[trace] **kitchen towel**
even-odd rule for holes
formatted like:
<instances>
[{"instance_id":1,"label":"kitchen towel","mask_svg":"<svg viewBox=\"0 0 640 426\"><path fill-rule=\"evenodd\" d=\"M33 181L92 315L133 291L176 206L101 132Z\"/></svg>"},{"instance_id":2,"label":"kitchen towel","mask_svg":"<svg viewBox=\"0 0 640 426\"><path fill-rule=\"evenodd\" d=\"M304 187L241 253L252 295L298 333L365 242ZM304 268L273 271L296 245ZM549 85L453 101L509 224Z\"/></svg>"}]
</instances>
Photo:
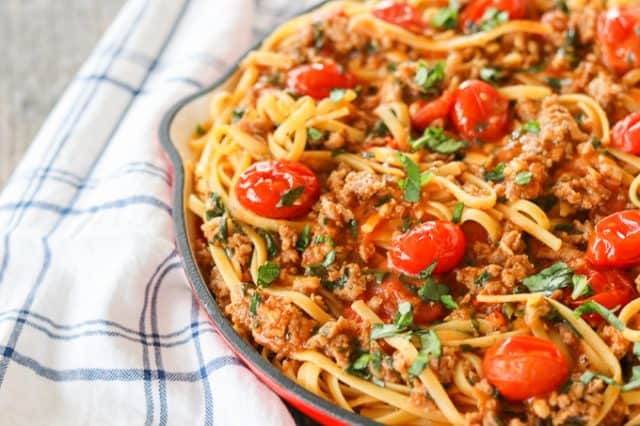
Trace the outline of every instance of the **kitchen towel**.
<instances>
[{"instance_id":1,"label":"kitchen towel","mask_svg":"<svg viewBox=\"0 0 640 426\"><path fill-rule=\"evenodd\" d=\"M280 399L264 385L228 349L197 306L183 273L175 247L171 208L171 175L158 141L158 125L164 113L180 98L214 82L244 51L279 22L311 2L276 0L130 0L65 92L0 196L0 425L189 425L294 425L293 419Z\"/></svg>"}]
</instances>

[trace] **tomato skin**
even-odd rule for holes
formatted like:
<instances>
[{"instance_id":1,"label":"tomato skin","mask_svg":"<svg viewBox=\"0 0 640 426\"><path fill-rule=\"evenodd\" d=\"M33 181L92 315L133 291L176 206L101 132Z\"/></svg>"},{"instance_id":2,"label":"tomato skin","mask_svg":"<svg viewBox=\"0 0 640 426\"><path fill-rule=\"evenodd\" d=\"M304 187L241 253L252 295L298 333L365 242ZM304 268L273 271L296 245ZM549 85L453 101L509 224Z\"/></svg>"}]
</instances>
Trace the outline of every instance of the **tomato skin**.
<instances>
[{"instance_id":1,"label":"tomato skin","mask_svg":"<svg viewBox=\"0 0 640 426\"><path fill-rule=\"evenodd\" d=\"M437 260L437 265L433 272L437 275L451 271L462 259L464 255L466 244L465 236L460 226L448 221L437 220L435 221L428 221L418 225L406 233L398 235L393 239L392 246L388 253L388 262L390 267L409 275L417 275Z\"/></svg>"},{"instance_id":2,"label":"tomato skin","mask_svg":"<svg viewBox=\"0 0 640 426\"><path fill-rule=\"evenodd\" d=\"M241 174L235 187L235 193L238 200L244 207L261 216L275 219L292 218L300 216L308 212L319 196L320 186L317 178L312 170L300 163L284 160L270 160L255 163ZM293 205L276 207L285 192L304 185L303 193L294 201Z\"/></svg>"},{"instance_id":3,"label":"tomato skin","mask_svg":"<svg viewBox=\"0 0 640 426\"><path fill-rule=\"evenodd\" d=\"M475 0L465 7L460 16L460 28L464 31L468 30L471 23L476 24L480 23L487 9L494 8L509 13L509 20L521 19L526 15L527 5L526 0Z\"/></svg>"},{"instance_id":4,"label":"tomato skin","mask_svg":"<svg viewBox=\"0 0 640 426\"><path fill-rule=\"evenodd\" d=\"M419 34L423 32L425 24L419 11L411 5L401 2L391 0L379 3L372 11L372 13L375 17L400 27L408 31Z\"/></svg>"},{"instance_id":5,"label":"tomato skin","mask_svg":"<svg viewBox=\"0 0 640 426\"><path fill-rule=\"evenodd\" d=\"M576 307L583 304L588 301L594 301L611 310L615 308L622 308L636 297L637 293L631 279L622 271L615 269L599 269L589 266L585 266L577 271L578 274L582 274L586 276L593 290L594 295L584 298L580 298L576 300L571 300L571 304ZM597 325L604 320L599 314L588 314L583 317L593 325Z\"/></svg>"},{"instance_id":6,"label":"tomato skin","mask_svg":"<svg viewBox=\"0 0 640 426\"><path fill-rule=\"evenodd\" d=\"M410 114L413 127L420 130L424 130L426 128L434 121L438 119L444 119L449 115L453 102L453 93L445 90L441 96L431 101L419 100L413 103L410 107Z\"/></svg>"},{"instance_id":7,"label":"tomato skin","mask_svg":"<svg viewBox=\"0 0 640 426\"><path fill-rule=\"evenodd\" d=\"M317 100L323 99L329 96L333 88L354 88L357 83L354 76L346 72L344 72L335 64L314 63L314 64L300 66L290 71L288 75L287 86L296 93L300 95L307 95Z\"/></svg>"},{"instance_id":8,"label":"tomato skin","mask_svg":"<svg viewBox=\"0 0 640 426\"><path fill-rule=\"evenodd\" d=\"M468 80L461 84L455 93L452 114L453 121L459 133L468 140L492 141L501 138L506 132L509 118L508 109L508 100L502 97L492 85L479 80Z\"/></svg>"},{"instance_id":9,"label":"tomato skin","mask_svg":"<svg viewBox=\"0 0 640 426\"><path fill-rule=\"evenodd\" d=\"M640 112L635 112L628 115L622 120L615 124L611 132L612 146L634 155L640 155Z\"/></svg>"},{"instance_id":10,"label":"tomato skin","mask_svg":"<svg viewBox=\"0 0 640 426\"><path fill-rule=\"evenodd\" d=\"M640 8L636 7L612 7L599 15L597 25L597 39L601 50L603 62L612 70L619 73L623 73L632 69L640 65L640 36L637 29L640 24Z\"/></svg>"},{"instance_id":11,"label":"tomato skin","mask_svg":"<svg viewBox=\"0 0 640 426\"><path fill-rule=\"evenodd\" d=\"M589 239L586 255L587 260L593 265L599 267L604 267L625 268L640 264L640 210L624 210L612 214L606 217L596 224L595 228Z\"/></svg>"},{"instance_id":12,"label":"tomato skin","mask_svg":"<svg viewBox=\"0 0 640 426\"><path fill-rule=\"evenodd\" d=\"M413 308L414 323L419 324L427 324L440 319L446 315L446 311L442 304L435 302L425 302L403 285L396 277L390 276L384 280L382 284L374 286L368 290L365 298L368 300L375 296L383 300L377 313L385 323L391 323L398 308L399 303L404 302L408 302L412 304Z\"/></svg>"},{"instance_id":13,"label":"tomato skin","mask_svg":"<svg viewBox=\"0 0 640 426\"><path fill-rule=\"evenodd\" d=\"M494 385L503 396L510 400L519 401L551 392L566 382L569 376L569 366L565 357L556 345L549 340L527 335L517 335L509 338L489 348L483 358L483 370L489 382Z\"/></svg>"}]
</instances>

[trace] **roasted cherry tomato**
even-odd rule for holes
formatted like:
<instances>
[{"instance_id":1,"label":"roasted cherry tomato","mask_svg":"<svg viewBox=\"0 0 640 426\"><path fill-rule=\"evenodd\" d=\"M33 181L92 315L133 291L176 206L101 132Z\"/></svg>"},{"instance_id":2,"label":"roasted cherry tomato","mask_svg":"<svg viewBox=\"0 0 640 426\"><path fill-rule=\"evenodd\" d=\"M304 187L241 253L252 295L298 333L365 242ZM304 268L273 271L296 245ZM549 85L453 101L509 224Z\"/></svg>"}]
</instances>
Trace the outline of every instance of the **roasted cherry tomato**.
<instances>
[{"instance_id":1,"label":"roasted cherry tomato","mask_svg":"<svg viewBox=\"0 0 640 426\"><path fill-rule=\"evenodd\" d=\"M601 51L603 62L611 69L616 72L623 73L632 69L640 66L640 7L631 7L625 8L613 7L600 14L597 24L597 35L598 41Z\"/></svg>"},{"instance_id":2,"label":"roasted cherry tomato","mask_svg":"<svg viewBox=\"0 0 640 426\"><path fill-rule=\"evenodd\" d=\"M294 69L289 72L287 84L289 88L299 95L308 95L318 100L328 97L334 88L354 88L356 85L356 80L354 76L342 70L335 64L330 64L317 63L309 65L303 65Z\"/></svg>"},{"instance_id":3,"label":"roasted cherry tomato","mask_svg":"<svg viewBox=\"0 0 640 426\"><path fill-rule=\"evenodd\" d=\"M449 91L445 91L441 96L431 101L419 100L413 103L410 107L410 114L413 127L423 131L426 128L434 121L438 119L444 119L448 116L453 104L453 94Z\"/></svg>"},{"instance_id":4,"label":"roasted cherry tomato","mask_svg":"<svg viewBox=\"0 0 640 426\"><path fill-rule=\"evenodd\" d=\"M637 296L637 294L632 281L624 272L616 269L598 269L587 266L576 271L577 273L585 275L591 286L593 291L593 295L588 297L570 301L573 306L578 306L588 301L594 301L611 310L615 308L622 308ZM599 314L589 314L584 316L591 324L598 324L603 320Z\"/></svg>"},{"instance_id":5,"label":"roasted cherry tomato","mask_svg":"<svg viewBox=\"0 0 640 426\"><path fill-rule=\"evenodd\" d=\"M640 210L624 210L612 214L606 217L596 224L595 228L589 240L586 256L587 260L592 264L599 267L606 267L625 268L640 264Z\"/></svg>"},{"instance_id":6,"label":"roasted cherry tomato","mask_svg":"<svg viewBox=\"0 0 640 426\"><path fill-rule=\"evenodd\" d=\"M464 9L460 15L460 28L465 31L471 30L474 24L479 25L482 21L487 11L492 8L509 14L509 19L513 20L522 18L526 15L527 4L527 0L474 0L467 6Z\"/></svg>"},{"instance_id":7,"label":"roasted cherry tomato","mask_svg":"<svg viewBox=\"0 0 640 426\"><path fill-rule=\"evenodd\" d=\"M636 155L640 155L640 112L635 112L628 115L622 120L616 123L613 128L611 134L611 145L628 153Z\"/></svg>"},{"instance_id":8,"label":"roasted cherry tomato","mask_svg":"<svg viewBox=\"0 0 640 426\"><path fill-rule=\"evenodd\" d=\"M441 303L433 302L425 302L407 288L395 277L387 277L381 285L376 285L369 289L365 297L368 300L375 296L379 297L382 302L377 312L378 314L385 323L390 323L397 311L398 304L404 302L408 302L412 304L414 321L417 324L426 324L445 317L446 311Z\"/></svg>"},{"instance_id":9,"label":"roasted cherry tomato","mask_svg":"<svg viewBox=\"0 0 640 426\"><path fill-rule=\"evenodd\" d=\"M238 200L244 207L261 216L275 219L293 218L307 213L319 196L320 186L317 178L313 171L304 165L296 162L281 160L271 160L255 163L241 174L235 187L235 193Z\"/></svg>"},{"instance_id":10,"label":"roasted cherry tomato","mask_svg":"<svg viewBox=\"0 0 640 426\"><path fill-rule=\"evenodd\" d=\"M567 360L560 350L552 341L528 335L518 335L509 338L489 348L484 356L483 367L485 375L490 383L494 385L503 396L511 400L519 401L551 392L566 382L569 376L569 368Z\"/></svg>"},{"instance_id":11,"label":"roasted cherry tomato","mask_svg":"<svg viewBox=\"0 0 640 426\"><path fill-rule=\"evenodd\" d=\"M434 270L435 275L451 271L463 258L466 244L465 235L459 226L449 221L437 220L424 222L405 233L399 235L393 239L392 246L388 253L388 259L390 267L409 275L417 275L437 260L437 265Z\"/></svg>"},{"instance_id":12,"label":"roasted cherry tomato","mask_svg":"<svg viewBox=\"0 0 640 426\"><path fill-rule=\"evenodd\" d=\"M424 22L419 11L411 5L398 1L383 1L376 6L372 11L372 14L376 17L380 19L403 28L414 33L422 33L424 29Z\"/></svg>"},{"instance_id":13,"label":"roasted cherry tomato","mask_svg":"<svg viewBox=\"0 0 640 426\"><path fill-rule=\"evenodd\" d=\"M455 91L452 115L453 121L459 133L465 138L469 140L479 139L483 141L490 141L498 139L506 133L508 121L508 101L500 95L494 87L485 82L477 80L467 80Z\"/></svg>"}]
</instances>

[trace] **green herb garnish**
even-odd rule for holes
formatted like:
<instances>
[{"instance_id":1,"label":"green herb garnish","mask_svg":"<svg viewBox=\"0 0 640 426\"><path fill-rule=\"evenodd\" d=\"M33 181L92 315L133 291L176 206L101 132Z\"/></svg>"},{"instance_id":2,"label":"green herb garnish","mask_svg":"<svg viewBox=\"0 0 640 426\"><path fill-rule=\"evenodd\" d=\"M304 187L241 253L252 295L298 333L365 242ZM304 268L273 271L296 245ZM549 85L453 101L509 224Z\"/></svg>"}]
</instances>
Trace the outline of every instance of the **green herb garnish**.
<instances>
[{"instance_id":1,"label":"green herb garnish","mask_svg":"<svg viewBox=\"0 0 640 426\"><path fill-rule=\"evenodd\" d=\"M452 218L452 222L456 224L460 222L461 218L464 208L464 204L463 202L459 202L455 204Z\"/></svg>"},{"instance_id":2,"label":"green herb garnish","mask_svg":"<svg viewBox=\"0 0 640 426\"><path fill-rule=\"evenodd\" d=\"M452 154L467 146L466 142L457 140L445 134L442 128L430 127L424 131L423 136L411 142L412 149L417 150L427 148L431 151L443 154Z\"/></svg>"},{"instance_id":3,"label":"green herb garnish","mask_svg":"<svg viewBox=\"0 0 640 426\"><path fill-rule=\"evenodd\" d=\"M420 87L421 92L425 94L432 95L439 93L442 83L445 78L445 65L444 61L438 61L431 69L423 62L419 62L414 79L415 84Z\"/></svg>"},{"instance_id":4,"label":"green herb garnish","mask_svg":"<svg viewBox=\"0 0 640 426\"><path fill-rule=\"evenodd\" d=\"M624 330L625 326L619 318L610 310L593 300L589 300L578 307L574 310L574 314L577 318L584 314L589 314L594 313L598 314L608 322L615 328L619 330Z\"/></svg>"},{"instance_id":5,"label":"green herb garnish","mask_svg":"<svg viewBox=\"0 0 640 426\"><path fill-rule=\"evenodd\" d=\"M541 292L547 295L549 295L558 289L567 287L572 284L571 278L572 279L573 272L564 262L558 262L534 275L528 277L523 280L523 284L532 292Z\"/></svg>"},{"instance_id":6,"label":"green herb garnish","mask_svg":"<svg viewBox=\"0 0 640 426\"><path fill-rule=\"evenodd\" d=\"M299 186L291 189L283 193L280 199L276 205L276 209L277 208L292 206L294 203L302 194L304 192L305 186Z\"/></svg>"},{"instance_id":7,"label":"green herb garnish","mask_svg":"<svg viewBox=\"0 0 640 426\"><path fill-rule=\"evenodd\" d=\"M421 189L421 176L419 168L416 163L407 156L401 153L397 153L398 159L405 168L406 178L398 181L399 186L404 190L404 200L411 202L416 202L420 201Z\"/></svg>"},{"instance_id":8,"label":"green herb garnish","mask_svg":"<svg viewBox=\"0 0 640 426\"><path fill-rule=\"evenodd\" d=\"M271 261L267 261L262 265L258 268L258 272L257 285L263 287L269 287L273 281L274 281L279 277L280 273L280 269L278 265Z\"/></svg>"},{"instance_id":9,"label":"green herb garnish","mask_svg":"<svg viewBox=\"0 0 640 426\"><path fill-rule=\"evenodd\" d=\"M504 175L505 163L501 162L495 166L493 170L484 173L484 178L486 181L490 181L499 182L503 181L505 177Z\"/></svg>"},{"instance_id":10,"label":"green herb garnish","mask_svg":"<svg viewBox=\"0 0 640 426\"><path fill-rule=\"evenodd\" d=\"M528 171L522 171L517 173L514 179L514 182L519 185L526 185L530 183L532 178L532 172Z\"/></svg>"}]
</instances>

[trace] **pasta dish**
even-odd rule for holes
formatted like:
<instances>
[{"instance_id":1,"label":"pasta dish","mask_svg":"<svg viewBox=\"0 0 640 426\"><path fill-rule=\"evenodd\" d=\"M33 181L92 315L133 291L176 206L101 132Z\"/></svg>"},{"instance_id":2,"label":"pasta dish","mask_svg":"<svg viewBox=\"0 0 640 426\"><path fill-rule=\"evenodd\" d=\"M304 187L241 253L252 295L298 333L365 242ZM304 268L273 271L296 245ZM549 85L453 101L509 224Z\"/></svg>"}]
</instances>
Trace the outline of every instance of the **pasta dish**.
<instances>
[{"instance_id":1,"label":"pasta dish","mask_svg":"<svg viewBox=\"0 0 640 426\"><path fill-rule=\"evenodd\" d=\"M196 128L189 145L198 158L190 167L194 183L187 207L201 219L201 237L193 247L215 299L238 333L287 376L321 398L385 425L640 425L640 103L640 4L599 0L401 0L372 2L334 1L284 24L244 59L229 81L211 94L209 119Z\"/></svg>"}]
</instances>

